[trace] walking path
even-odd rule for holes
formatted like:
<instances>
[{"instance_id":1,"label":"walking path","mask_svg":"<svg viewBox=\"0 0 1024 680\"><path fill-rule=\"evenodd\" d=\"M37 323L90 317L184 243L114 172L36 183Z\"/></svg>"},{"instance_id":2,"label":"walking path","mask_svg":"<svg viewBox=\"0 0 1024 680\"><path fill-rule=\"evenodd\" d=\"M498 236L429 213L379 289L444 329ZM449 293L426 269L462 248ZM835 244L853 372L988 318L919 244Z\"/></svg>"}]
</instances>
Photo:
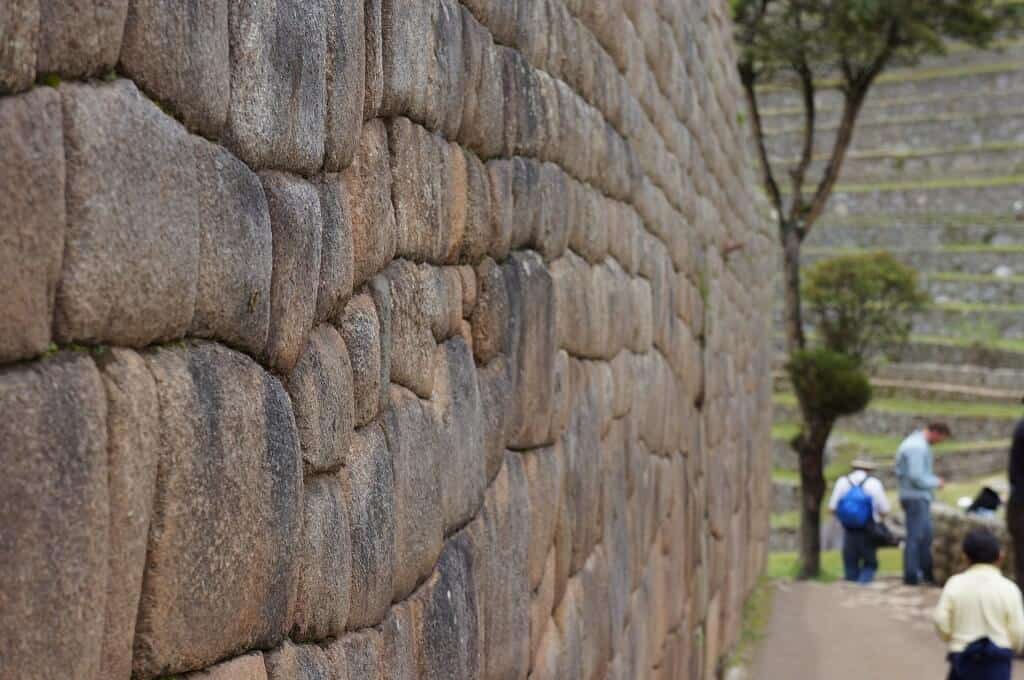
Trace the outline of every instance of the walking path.
<instances>
[{"instance_id":1,"label":"walking path","mask_svg":"<svg viewBox=\"0 0 1024 680\"><path fill-rule=\"evenodd\" d=\"M934 588L907 588L897 581L883 581L865 588L844 583L826 584L811 582L777 584L769 629L755 656L753 680L940 680L946 676L945 650L931 624L931 613L940 592ZM1024 678L1024 664L1017 662L1014 675Z\"/></svg>"}]
</instances>

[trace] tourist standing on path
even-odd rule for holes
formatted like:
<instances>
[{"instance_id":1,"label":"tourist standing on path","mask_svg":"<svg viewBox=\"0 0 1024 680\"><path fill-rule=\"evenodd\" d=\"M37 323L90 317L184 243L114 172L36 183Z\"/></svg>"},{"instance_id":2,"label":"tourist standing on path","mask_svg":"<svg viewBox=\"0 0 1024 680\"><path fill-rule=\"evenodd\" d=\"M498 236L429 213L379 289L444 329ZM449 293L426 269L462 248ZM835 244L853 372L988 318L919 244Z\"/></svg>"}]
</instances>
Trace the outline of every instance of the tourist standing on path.
<instances>
[{"instance_id":1,"label":"tourist standing on path","mask_svg":"<svg viewBox=\"0 0 1024 680\"><path fill-rule=\"evenodd\" d=\"M1009 458L1008 473L1010 489L1010 495L1006 510L1007 526L1013 542L1014 561L1017 583L1024 584L1024 417L1017 423L1013 436Z\"/></svg>"},{"instance_id":2,"label":"tourist standing on path","mask_svg":"<svg viewBox=\"0 0 1024 680\"><path fill-rule=\"evenodd\" d=\"M896 460L900 502L905 513L906 535L904 550L904 582L909 585L916 585L922 582L934 582L931 557L932 529L930 506L936 489L944 486L944 481L933 474L933 456L931 448L951 436L950 428L944 423L936 422L928 425L925 429L916 431L906 438L899 447Z\"/></svg>"},{"instance_id":3,"label":"tourist standing on path","mask_svg":"<svg viewBox=\"0 0 1024 680\"><path fill-rule=\"evenodd\" d=\"M843 526L844 532L842 554L845 580L865 584L873 581L878 568L877 546L870 530L872 523L881 523L891 508L881 481L870 474L878 468L873 461L861 458L851 462L852 472L836 481L828 506Z\"/></svg>"},{"instance_id":4,"label":"tourist standing on path","mask_svg":"<svg viewBox=\"0 0 1024 680\"><path fill-rule=\"evenodd\" d=\"M941 636L948 642L950 669L948 680L1010 680L1013 656L1024 648L1024 605L1019 587L1002 575L998 565L1001 561L1001 549L997 537L986 528L975 528L965 536L962 548L969 565L967 570L950 578L944 588L934 614L934 621Z\"/></svg>"}]
</instances>

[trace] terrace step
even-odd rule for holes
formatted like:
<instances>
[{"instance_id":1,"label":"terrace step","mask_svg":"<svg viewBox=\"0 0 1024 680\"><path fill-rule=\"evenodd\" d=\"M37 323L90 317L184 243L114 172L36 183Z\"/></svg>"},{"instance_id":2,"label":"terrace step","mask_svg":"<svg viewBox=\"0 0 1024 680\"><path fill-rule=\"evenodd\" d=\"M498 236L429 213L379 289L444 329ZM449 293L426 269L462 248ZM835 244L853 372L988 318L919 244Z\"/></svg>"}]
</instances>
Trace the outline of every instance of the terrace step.
<instances>
[{"instance_id":1,"label":"terrace step","mask_svg":"<svg viewBox=\"0 0 1024 680\"><path fill-rule=\"evenodd\" d=\"M936 215L930 216L905 216L869 215L854 221L822 221L813 228L805 243L805 248L858 248L869 249L926 248L971 243L995 246L1024 246L1024 221L989 219L979 216Z\"/></svg>"},{"instance_id":2,"label":"terrace step","mask_svg":"<svg viewBox=\"0 0 1024 680\"><path fill-rule=\"evenodd\" d=\"M1024 341L1024 306L972 305L951 303L933 305L915 317L912 332L918 335L975 339L981 341L988 339L996 339Z\"/></svg>"},{"instance_id":3,"label":"terrace step","mask_svg":"<svg viewBox=\"0 0 1024 680\"><path fill-rule=\"evenodd\" d=\"M934 247L907 249L891 248L886 251L905 264L923 273L940 272L955 272L976 275L1011 276L1024 274L1024 245L998 246L982 244L959 244ZM804 247L801 260L805 267L822 261L840 256L866 254L878 249L845 249Z\"/></svg>"},{"instance_id":4,"label":"terrace step","mask_svg":"<svg viewBox=\"0 0 1024 680\"><path fill-rule=\"evenodd\" d=\"M974 275L949 272L930 273L922 278L922 284L934 300L949 302L958 302L976 304L1011 305L1024 305L1024 277L1017 276L1007 277L1000 277L988 275Z\"/></svg>"},{"instance_id":5,"label":"terrace step","mask_svg":"<svg viewBox=\"0 0 1024 680\"><path fill-rule=\"evenodd\" d=\"M1019 398L1024 392L1024 367L1017 369L992 369L975 366L943 362L941 363L887 363L874 367L872 375L884 379L957 385L968 388L983 388L1015 393Z\"/></svg>"},{"instance_id":6,"label":"terrace step","mask_svg":"<svg viewBox=\"0 0 1024 680\"><path fill-rule=\"evenodd\" d=\"M872 122L857 123L850 152L873 152L883 148L891 148L895 151L911 150L917 148L961 147L1024 142L1024 118L1018 113L1002 113L987 115L953 114L927 114L923 116L912 116ZM803 126L796 125L769 131L764 142L772 158L790 158L802 148ZM831 150L836 133L836 126L817 125L814 148L825 152Z\"/></svg>"},{"instance_id":7,"label":"terrace step","mask_svg":"<svg viewBox=\"0 0 1024 680\"><path fill-rule=\"evenodd\" d=\"M966 386L961 384L885 377L884 375L873 375L871 381L874 398L896 398L918 400L959 401L976 403L983 402L995 404L1015 405L1021 403L1021 391L1017 389ZM788 393L792 391L788 376L784 371L773 371L774 388L777 393Z\"/></svg>"},{"instance_id":8,"label":"terrace step","mask_svg":"<svg viewBox=\"0 0 1024 680\"><path fill-rule=\"evenodd\" d=\"M1024 175L1011 175L996 177L953 177L935 180L837 185L827 207L827 214L839 217L879 214L902 215L939 213L971 214L983 213L1001 216L1008 221L1015 218L1024 197Z\"/></svg>"},{"instance_id":9,"label":"terrace step","mask_svg":"<svg viewBox=\"0 0 1024 680\"><path fill-rule=\"evenodd\" d=\"M871 435L902 436L936 419L948 423L957 439L968 441L1002 441L1008 437L1021 414L1021 409L1011 405L946 401L921 401L883 398L874 400L864 412L839 420L838 428ZM799 416L794 397L788 394L775 394L775 413L777 422L796 422Z\"/></svg>"}]
</instances>

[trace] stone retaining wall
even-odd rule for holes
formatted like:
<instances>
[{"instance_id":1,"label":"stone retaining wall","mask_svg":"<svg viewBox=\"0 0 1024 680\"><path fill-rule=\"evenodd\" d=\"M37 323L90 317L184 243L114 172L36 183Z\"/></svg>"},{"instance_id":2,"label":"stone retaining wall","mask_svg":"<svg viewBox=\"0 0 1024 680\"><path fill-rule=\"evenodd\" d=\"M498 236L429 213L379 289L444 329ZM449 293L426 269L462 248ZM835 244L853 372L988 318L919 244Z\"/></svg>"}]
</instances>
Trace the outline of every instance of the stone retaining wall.
<instances>
[{"instance_id":1,"label":"stone retaining wall","mask_svg":"<svg viewBox=\"0 0 1024 680\"><path fill-rule=\"evenodd\" d=\"M770 502L770 300L775 259L772 233L755 208L725 1L363 0L17 0L0 5L0 285L6 292L0 307L0 678L118 680L164 677L278 680L364 678L707 678L736 635L741 607L765 560Z\"/></svg>"},{"instance_id":2,"label":"stone retaining wall","mask_svg":"<svg viewBox=\"0 0 1024 680\"><path fill-rule=\"evenodd\" d=\"M1003 517L984 518L965 514L961 511L949 507L933 505L932 513L934 532L934 539L932 552L934 573L937 583L944 584L949 577L963 570L966 566L961 549L963 538L974 527L984 527L990 529L999 537L1003 547L1004 560L1002 566L1003 572L1009 576L1014 574L1013 553L1010 544L1010 539Z\"/></svg>"}]
</instances>

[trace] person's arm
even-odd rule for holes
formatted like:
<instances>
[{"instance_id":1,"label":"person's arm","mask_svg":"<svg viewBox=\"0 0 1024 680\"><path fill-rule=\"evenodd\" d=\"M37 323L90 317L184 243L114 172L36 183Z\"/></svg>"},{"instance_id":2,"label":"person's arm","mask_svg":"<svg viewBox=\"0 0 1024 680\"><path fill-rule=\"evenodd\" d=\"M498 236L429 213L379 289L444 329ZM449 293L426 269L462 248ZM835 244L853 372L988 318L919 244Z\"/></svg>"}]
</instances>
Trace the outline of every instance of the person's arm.
<instances>
[{"instance_id":1,"label":"person's arm","mask_svg":"<svg viewBox=\"0 0 1024 680\"><path fill-rule=\"evenodd\" d=\"M891 512L890 504L881 481L873 477L869 482L871 485L871 495L873 500L875 512L881 517L884 517Z\"/></svg>"},{"instance_id":2,"label":"person's arm","mask_svg":"<svg viewBox=\"0 0 1024 680\"><path fill-rule=\"evenodd\" d=\"M906 452L907 476L912 486L920 489L929 490L937 488L941 485L940 479L936 475L926 472L925 458L927 453L922 447L915 447Z\"/></svg>"},{"instance_id":3,"label":"person's arm","mask_svg":"<svg viewBox=\"0 0 1024 680\"><path fill-rule=\"evenodd\" d=\"M847 477L841 477L835 482L828 506L830 511L834 514L838 504L842 497L849 490L847 487Z\"/></svg>"},{"instance_id":4,"label":"person's arm","mask_svg":"<svg viewBox=\"0 0 1024 680\"><path fill-rule=\"evenodd\" d=\"M1007 629L1009 636L1012 649L1019 654L1024 648L1024 602L1019 589L1015 586L1011 589L1012 595L1010 606L1009 619L1007 622Z\"/></svg>"},{"instance_id":5,"label":"person's arm","mask_svg":"<svg viewBox=\"0 0 1024 680\"><path fill-rule=\"evenodd\" d=\"M933 620L937 631L942 639L948 642L952 636L953 616L953 601L950 592L950 585L947 583L941 594L939 601L933 614Z\"/></svg>"}]
</instances>

